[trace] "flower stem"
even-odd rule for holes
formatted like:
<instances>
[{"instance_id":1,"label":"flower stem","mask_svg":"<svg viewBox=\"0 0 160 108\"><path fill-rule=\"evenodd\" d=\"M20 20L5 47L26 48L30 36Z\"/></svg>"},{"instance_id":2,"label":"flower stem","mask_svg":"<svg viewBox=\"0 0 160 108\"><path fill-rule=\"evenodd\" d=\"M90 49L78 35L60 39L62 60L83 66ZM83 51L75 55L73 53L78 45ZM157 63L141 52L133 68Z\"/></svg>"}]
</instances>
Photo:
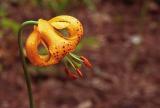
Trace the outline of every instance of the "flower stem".
<instances>
[{"instance_id":1,"label":"flower stem","mask_svg":"<svg viewBox=\"0 0 160 108\"><path fill-rule=\"evenodd\" d=\"M18 39L19 51L21 59L24 72L25 79L27 87L28 94L29 100L30 108L35 108L34 105L32 92L31 83L30 76L28 72L27 66L25 58L23 51L23 47L22 36L22 31L25 26L30 25L36 25L37 23L37 21L27 21L23 23L22 24L18 32Z\"/></svg>"}]
</instances>

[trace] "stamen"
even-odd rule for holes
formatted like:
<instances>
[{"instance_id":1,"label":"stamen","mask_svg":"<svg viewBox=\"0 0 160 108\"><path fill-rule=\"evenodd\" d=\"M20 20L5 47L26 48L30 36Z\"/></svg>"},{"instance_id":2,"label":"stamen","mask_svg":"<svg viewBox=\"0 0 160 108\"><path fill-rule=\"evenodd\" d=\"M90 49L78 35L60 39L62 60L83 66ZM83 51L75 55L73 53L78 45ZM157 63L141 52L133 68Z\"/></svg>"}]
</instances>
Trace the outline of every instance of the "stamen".
<instances>
[{"instance_id":1,"label":"stamen","mask_svg":"<svg viewBox=\"0 0 160 108\"><path fill-rule=\"evenodd\" d=\"M75 65L70 59L71 58L69 58L66 56L65 55L66 60L70 63L72 67L76 70L76 66Z\"/></svg>"},{"instance_id":2,"label":"stamen","mask_svg":"<svg viewBox=\"0 0 160 108\"><path fill-rule=\"evenodd\" d=\"M89 68L92 68L92 65L88 59L83 56L79 57L82 59L84 64Z\"/></svg>"},{"instance_id":3,"label":"stamen","mask_svg":"<svg viewBox=\"0 0 160 108\"><path fill-rule=\"evenodd\" d=\"M81 69L76 69L76 71L81 78L83 77L83 75L81 71L79 70Z\"/></svg>"},{"instance_id":4,"label":"stamen","mask_svg":"<svg viewBox=\"0 0 160 108\"><path fill-rule=\"evenodd\" d=\"M74 74L69 70L65 67L65 71L68 76L74 80L78 78L79 77L75 74Z\"/></svg>"}]
</instances>

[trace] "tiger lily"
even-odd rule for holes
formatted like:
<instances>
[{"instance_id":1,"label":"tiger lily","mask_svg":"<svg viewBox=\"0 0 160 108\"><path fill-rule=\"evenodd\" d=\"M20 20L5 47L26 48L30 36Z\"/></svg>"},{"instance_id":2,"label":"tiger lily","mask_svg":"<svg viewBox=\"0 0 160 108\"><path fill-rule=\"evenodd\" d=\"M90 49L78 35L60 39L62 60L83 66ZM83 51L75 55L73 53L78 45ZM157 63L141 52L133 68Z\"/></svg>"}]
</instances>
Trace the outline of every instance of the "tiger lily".
<instances>
[{"instance_id":1,"label":"tiger lily","mask_svg":"<svg viewBox=\"0 0 160 108\"><path fill-rule=\"evenodd\" d=\"M92 67L91 63L84 57L82 56L78 56L72 53L76 48L76 47L80 41L83 35L83 29L82 25L79 20L71 16L63 15L62 15L60 16L55 17L48 21L41 19L38 20L38 25L34 26L34 28L32 32L27 39L25 48L26 50L26 54L28 58L33 65L40 66L46 66L55 64L59 63L62 59L64 59L65 65L65 71L69 77L76 79L79 77L69 70L68 69L68 64L70 64L81 78L83 75L81 71L80 70L80 66L83 62L87 67ZM48 55L40 55L38 52L38 47L40 44L45 45L43 46L47 49ZM67 36L63 36L65 35L59 31L63 29L64 29L68 30L68 34Z\"/></svg>"}]
</instances>

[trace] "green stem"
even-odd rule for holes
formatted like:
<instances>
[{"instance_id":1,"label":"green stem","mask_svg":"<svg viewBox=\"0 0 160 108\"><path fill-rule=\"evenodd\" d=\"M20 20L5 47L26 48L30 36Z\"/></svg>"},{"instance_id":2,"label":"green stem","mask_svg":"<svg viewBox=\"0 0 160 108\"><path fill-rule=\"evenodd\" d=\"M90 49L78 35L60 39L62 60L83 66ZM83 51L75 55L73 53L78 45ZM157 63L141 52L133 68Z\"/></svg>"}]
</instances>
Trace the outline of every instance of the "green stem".
<instances>
[{"instance_id":1,"label":"green stem","mask_svg":"<svg viewBox=\"0 0 160 108\"><path fill-rule=\"evenodd\" d=\"M34 105L32 92L31 83L30 76L28 72L27 65L25 59L24 53L23 52L23 48L22 35L22 31L25 26L30 25L36 25L37 23L37 21L27 21L23 23L22 24L18 32L18 39L19 51L21 59L24 72L24 74L26 82L28 93L29 100L30 108L35 108Z\"/></svg>"}]
</instances>

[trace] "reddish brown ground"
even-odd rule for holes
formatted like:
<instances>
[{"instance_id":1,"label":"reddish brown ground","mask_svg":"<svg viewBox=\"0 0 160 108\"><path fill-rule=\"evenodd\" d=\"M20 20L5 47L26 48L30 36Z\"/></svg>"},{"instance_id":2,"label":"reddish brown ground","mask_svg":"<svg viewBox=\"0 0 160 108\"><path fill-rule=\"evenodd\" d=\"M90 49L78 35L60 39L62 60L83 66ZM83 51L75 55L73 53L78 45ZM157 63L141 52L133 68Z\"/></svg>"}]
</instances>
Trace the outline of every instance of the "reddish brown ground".
<instances>
[{"instance_id":1,"label":"reddish brown ground","mask_svg":"<svg viewBox=\"0 0 160 108\"><path fill-rule=\"evenodd\" d=\"M84 26L85 32L85 36L90 36L95 37L100 44L96 48L84 47L82 53L82 54L90 58L94 66L93 72L85 68L81 70L87 75L84 79L73 81L66 77L63 73L63 66L59 65L52 69L45 70L39 74L39 70L35 70L30 67L32 78L33 90L37 108L160 108L160 49L159 45L160 41L160 6L154 9L151 5L142 21L140 19L140 11L142 7L142 3L136 3L132 5L126 5L121 2L107 2L104 0L97 4L97 11L91 11L82 6L70 8L65 14L72 15L80 19ZM25 82L23 78L23 71L20 63L20 59L18 53L17 36L10 32L10 30L6 30L0 38L0 61L3 68L0 73L0 108L28 108L28 100ZM42 9L32 6L29 4L25 5L25 4L18 5L12 4L7 4L9 5L7 13L8 13L7 17L12 18L18 22L22 22L28 19L36 19L41 18L48 19L56 15L47 9ZM131 41L134 35L139 35L142 41L139 46L135 46ZM30 29L26 30L26 34L29 33ZM139 22L143 22L144 23L143 27Z\"/></svg>"}]
</instances>

